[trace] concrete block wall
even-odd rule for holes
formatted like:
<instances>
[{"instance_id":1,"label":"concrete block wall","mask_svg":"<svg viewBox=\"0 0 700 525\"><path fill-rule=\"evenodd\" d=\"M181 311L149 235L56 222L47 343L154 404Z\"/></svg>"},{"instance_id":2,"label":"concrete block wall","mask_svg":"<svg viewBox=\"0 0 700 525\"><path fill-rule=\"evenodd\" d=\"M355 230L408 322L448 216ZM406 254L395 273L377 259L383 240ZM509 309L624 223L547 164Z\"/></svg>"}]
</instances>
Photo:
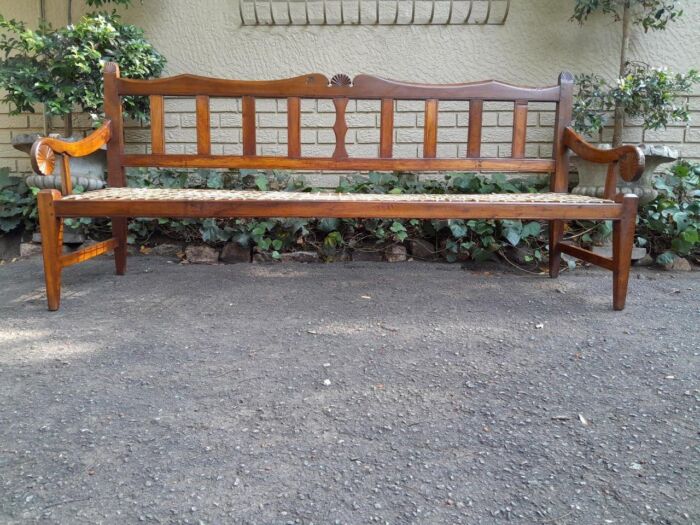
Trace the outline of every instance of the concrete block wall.
<instances>
[{"instance_id":1,"label":"concrete block wall","mask_svg":"<svg viewBox=\"0 0 700 525\"><path fill-rule=\"evenodd\" d=\"M688 99L692 120L690 125L675 124L661 131L644 131L639 122L628 121L624 140L631 143L646 142L664 144L679 149L684 158L700 161L700 94ZM302 100L301 134L302 156L330 156L334 148L335 137L332 128L335 121L334 108L331 100ZM349 129L345 140L350 157L376 157L378 150L380 113L379 100L349 101L346 118ZM287 155L287 124L286 99L260 99L256 101L257 151L259 155ZM241 155L241 99L211 99L211 122L212 154ZM166 153L196 153L196 119L194 98L172 98L165 101ZM438 157L454 158L466 156L468 125L468 102L442 101L439 106L438 127ZM394 137L394 157L419 158L422 154L424 103L420 101L397 101L395 106ZM508 157L511 153L513 113L511 103L493 103L484 104L482 140L482 155L486 157ZM9 115L0 112L0 167L8 166L14 173L29 173L31 169L28 157L11 147L11 140L16 134L41 131L43 122L40 114ZM551 157L555 109L553 104L531 103L529 107L526 157ZM131 153L148 153L150 149L150 131L138 122L126 122L126 152ZM75 119L76 130L87 132L91 128L88 116L78 115ZM337 184L337 175L330 174L326 177L313 177L313 183ZM602 136L604 141L610 141L612 132L607 128ZM61 129L61 119L53 118L55 129Z\"/></svg>"}]
</instances>

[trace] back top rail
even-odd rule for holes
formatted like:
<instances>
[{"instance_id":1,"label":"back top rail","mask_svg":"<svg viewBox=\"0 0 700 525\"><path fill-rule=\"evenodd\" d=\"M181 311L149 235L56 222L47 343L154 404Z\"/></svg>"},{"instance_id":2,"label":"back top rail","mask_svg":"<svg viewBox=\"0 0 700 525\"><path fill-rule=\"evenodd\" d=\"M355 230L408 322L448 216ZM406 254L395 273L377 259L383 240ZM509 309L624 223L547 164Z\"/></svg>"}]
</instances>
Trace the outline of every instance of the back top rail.
<instances>
[{"instance_id":1,"label":"back top rail","mask_svg":"<svg viewBox=\"0 0 700 525\"><path fill-rule=\"evenodd\" d=\"M560 102L560 86L538 88L517 86L493 80L458 84L427 84L403 82L362 74L351 80L347 75L339 74L329 79L322 74L314 73L286 79L256 81L221 79L191 75L182 75L150 80L139 80L120 78L116 83L119 96L188 96L235 97L252 96L258 98L285 98L289 97L316 98L382 99L419 100L437 99L442 100L463 100L478 99L486 101L503 101L526 100L532 102Z\"/></svg>"}]
</instances>

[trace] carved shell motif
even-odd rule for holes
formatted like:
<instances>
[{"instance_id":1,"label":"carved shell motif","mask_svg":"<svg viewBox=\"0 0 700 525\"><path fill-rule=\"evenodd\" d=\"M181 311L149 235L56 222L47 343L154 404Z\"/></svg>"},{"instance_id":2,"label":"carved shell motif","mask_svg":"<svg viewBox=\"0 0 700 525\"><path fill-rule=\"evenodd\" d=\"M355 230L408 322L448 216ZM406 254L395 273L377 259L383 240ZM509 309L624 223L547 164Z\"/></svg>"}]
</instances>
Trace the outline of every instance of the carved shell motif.
<instances>
[{"instance_id":1,"label":"carved shell motif","mask_svg":"<svg viewBox=\"0 0 700 525\"><path fill-rule=\"evenodd\" d=\"M349 76L345 74L335 74L332 78L329 85L336 87L348 87L352 85L352 82Z\"/></svg>"},{"instance_id":2,"label":"carved shell motif","mask_svg":"<svg viewBox=\"0 0 700 525\"><path fill-rule=\"evenodd\" d=\"M35 151L32 159L35 171L44 175L50 175L53 173L56 163L56 156L52 148L43 143L40 143Z\"/></svg>"}]
</instances>

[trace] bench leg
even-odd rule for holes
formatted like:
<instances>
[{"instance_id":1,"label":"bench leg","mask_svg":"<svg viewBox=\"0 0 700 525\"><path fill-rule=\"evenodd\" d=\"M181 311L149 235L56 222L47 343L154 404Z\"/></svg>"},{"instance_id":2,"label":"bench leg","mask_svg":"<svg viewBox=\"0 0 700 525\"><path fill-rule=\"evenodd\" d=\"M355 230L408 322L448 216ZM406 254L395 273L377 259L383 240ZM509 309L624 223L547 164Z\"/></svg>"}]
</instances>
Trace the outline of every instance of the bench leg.
<instances>
[{"instance_id":1,"label":"bench leg","mask_svg":"<svg viewBox=\"0 0 700 525\"><path fill-rule=\"evenodd\" d=\"M558 220L549 221L549 273L551 278L557 278L560 272L561 260L561 251L559 247L559 244L562 240L564 228L564 221Z\"/></svg>"},{"instance_id":2,"label":"bench leg","mask_svg":"<svg viewBox=\"0 0 700 525\"><path fill-rule=\"evenodd\" d=\"M41 190L38 195L38 211L42 242L42 248L48 308L52 312L58 309L60 305L61 271L61 265L60 258L62 250L63 220L56 216L54 202L62 197L58 190Z\"/></svg>"},{"instance_id":3,"label":"bench leg","mask_svg":"<svg viewBox=\"0 0 700 525\"><path fill-rule=\"evenodd\" d=\"M622 203L623 207L622 219L613 222L613 310L623 310L625 306L630 272L638 203L638 197L633 195L616 196L616 201Z\"/></svg>"},{"instance_id":4,"label":"bench leg","mask_svg":"<svg viewBox=\"0 0 700 525\"><path fill-rule=\"evenodd\" d=\"M114 250L115 263L117 275L124 275L126 271L127 257L127 218L118 217L120 218L112 218L112 229L113 237L117 243Z\"/></svg>"}]
</instances>

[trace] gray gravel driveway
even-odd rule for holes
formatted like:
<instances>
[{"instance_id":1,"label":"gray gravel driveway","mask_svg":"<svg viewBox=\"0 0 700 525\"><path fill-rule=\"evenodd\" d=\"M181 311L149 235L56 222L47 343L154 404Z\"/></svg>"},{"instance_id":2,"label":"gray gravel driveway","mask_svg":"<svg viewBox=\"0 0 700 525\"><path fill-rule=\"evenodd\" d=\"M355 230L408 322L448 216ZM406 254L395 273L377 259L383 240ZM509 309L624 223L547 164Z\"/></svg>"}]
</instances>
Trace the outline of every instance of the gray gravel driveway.
<instances>
[{"instance_id":1,"label":"gray gravel driveway","mask_svg":"<svg viewBox=\"0 0 700 525\"><path fill-rule=\"evenodd\" d=\"M64 304L56 314L45 310L40 260L33 259L0 266L0 523L191 523L292 524L362 523L681 524L700 524L700 366L700 273L664 273L635 269L626 311L611 311L611 275L599 270L578 270L554 280L490 267L463 269L456 265L413 263L182 266L156 257L136 256L125 277L114 276L111 258L100 258L64 271Z\"/></svg>"}]
</instances>

